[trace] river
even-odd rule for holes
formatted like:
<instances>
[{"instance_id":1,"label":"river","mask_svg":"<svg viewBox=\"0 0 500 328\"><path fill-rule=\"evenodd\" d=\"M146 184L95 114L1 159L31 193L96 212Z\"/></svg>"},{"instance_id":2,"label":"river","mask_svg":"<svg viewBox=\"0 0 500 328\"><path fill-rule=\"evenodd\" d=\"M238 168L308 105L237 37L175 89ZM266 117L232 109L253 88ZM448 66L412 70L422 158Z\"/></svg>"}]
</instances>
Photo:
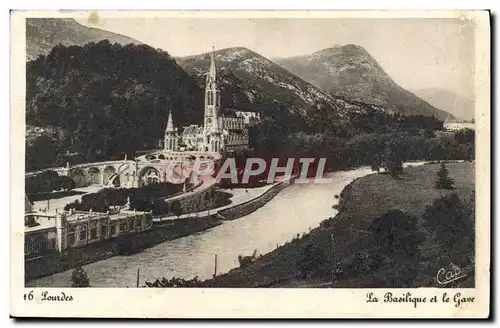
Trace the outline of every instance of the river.
<instances>
[{"instance_id":1,"label":"river","mask_svg":"<svg viewBox=\"0 0 500 328\"><path fill-rule=\"evenodd\" d=\"M283 190L264 206L245 217L231 221L226 221L221 225L203 232L159 244L140 253L129 256L117 256L84 266L92 287L136 287L137 269L141 269L139 279L141 287L147 281L152 281L162 277L173 277L192 278L197 276L201 279L210 278L214 272L214 258L217 253L217 274L224 273L238 266L238 255L251 255L255 249L258 254L264 254L289 241L298 233L306 233L311 229L318 226L321 221L336 214L331 205L339 203L334 196L340 194L344 187L354 179L372 173L368 167L353 170L328 173L332 183L322 184L293 184ZM27 282L27 286L36 287L71 287L71 270ZM417 166L422 163L410 163Z\"/></svg>"}]
</instances>

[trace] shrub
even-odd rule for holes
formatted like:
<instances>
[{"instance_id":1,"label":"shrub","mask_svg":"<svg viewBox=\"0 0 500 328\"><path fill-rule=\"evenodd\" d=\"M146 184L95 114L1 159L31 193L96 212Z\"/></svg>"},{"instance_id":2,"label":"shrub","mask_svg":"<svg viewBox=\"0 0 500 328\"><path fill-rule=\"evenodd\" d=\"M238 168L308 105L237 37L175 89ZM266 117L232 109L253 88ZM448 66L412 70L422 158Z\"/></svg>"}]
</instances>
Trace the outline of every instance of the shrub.
<instances>
[{"instance_id":1,"label":"shrub","mask_svg":"<svg viewBox=\"0 0 500 328\"><path fill-rule=\"evenodd\" d=\"M241 268L243 269L249 266L256 258L257 250L254 250L253 254L250 256L244 256L240 255L238 256L238 260L240 267Z\"/></svg>"},{"instance_id":2,"label":"shrub","mask_svg":"<svg viewBox=\"0 0 500 328\"><path fill-rule=\"evenodd\" d=\"M363 250L356 253L351 267L353 271L358 274L363 274L368 272L373 271L380 267L384 259L381 255L375 252L371 252L367 250Z\"/></svg>"},{"instance_id":3,"label":"shrub","mask_svg":"<svg viewBox=\"0 0 500 328\"><path fill-rule=\"evenodd\" d=\"M471 129L463 129L456 132L455 132L454 136L454 140L459 143L461 144L474 143L475 141L475 131Z\"/></svg>"},{"instance_id":4,"label":"shrub","mask_svg":"<svg viewBox=\"0 0 500 328\"><path fill-rule=\"evenodd\" d=\"M156 279L153 283L145 282L146 286L144 287L155 288L166 288L170 287L177 288L187 288L204 287L204 282L199 280L198 277L191 279L186 279L173 277L169 280L165 278L160 279Z\"/></svg>"},{"instance_id":5,"label":"shrub","mask_svg":"<svg viewBox=\"0 0 500 328\"><path fill-rule=\"evenodd\" d=\"M89 279L84 269L80 266L78 266L73 270L71 279L72 281L72 287L90 287L90 284Z\"/></svg>"},{"instance_id":6,"label":"shrub","mask_svg":"<svg viewBox=\"0 0 500 328\"><path fill-rule=\"evenodd\" d=\"M391 210L373 221L370 228L375 239L377 252L381 255L390 258L396 257L405 259L419 257L419 247L423 240L423 236L418 227L418 219L398 210Z\"/></svg>"},{"instance_id":7,"label":"shrub","mask_svg":"<svg viewBox=\"0 0 500 328\"><path fill-rule=\"evenodd\" d=\"M118 189L110 188L103 189L96 193L83 195L81 202L74 202L66 205L65 210L72 208L83 211L87 211L91 209L97 212L106 212L110 206L121 206L125 204L130 196L131 207L141 211L153 211L154 215L168 214L168 207L162 199L181 190L182 185L166 183L159 183L136 188L127 189L123 188Z\"/></svg>"},{"instance_id":8,"label":"shrub","mask_svg":"<svg viewBox=\"0 0 500 328\"><path fill-rule=\"evenodd\" d=\"M171 211L177 218L181 215L183 214L183 210L179 201L176 201L171 204Z\"/></svg>"},{"instance_id":9,"label":"shrub","mask_svg":"<svg viewBox=\"0 0 500 328\"><path fill-rule=\"evenodd\" d=\"M32 215L27 215L29 216L25 216L25 226L30 227L38 226L41 224L37 222L36 223L35 217Z\"/></svg>"},{"instance_id":10,"label":"shrub","mask_svg":"<svg viewBox=\"0 0 500 328\"><path fill-rule=\"evenodd\" d=\"M73 179L67 176L61 176L61 186L63 190L71 190L75 188L75 183Z\"/></svg>"},{"instance_id":11,"label":"shrub","mask_svg":"<svg viewBox=\"0 0 500 328\"><path fill-rule=\"evenodd\" d=\"M432 205L428 206L423 215L424 222L424 226L432 236L434 240L441 248L441 254L452 257L453 260L459 261L463 261L469 254L474 252L474 223L473 219L474 211L466 208L456 193L436 199Z\"/></svg>"},{"instance_id":12,"label":"shrub","mask_svg":"<svg viewBox=\"0 0 500 328\"><path fill-rule=\"evenodd\" d=\"M32 177L26 178L25 186L25 190L27 194L31 194L46 193L63 189L64 190L70 190L74 188L75 184L73 180L69 177L65 176L59 176L57 172L49 170L46 170Z\"/></svg>"},{"instance_id":13,"label":"shrub","mask_svg":"<svg viewBox=\"0 0 500 328\"><path fill-rule=\"evenodd\" d=\"M323 249L319 247L315 244L310 241L309 242L301 246L298 263L298 268L300 272L303 279L306 279L309 275L313 274L325 264L327 260L327 257Z\"/></svg>"}]
</instances>

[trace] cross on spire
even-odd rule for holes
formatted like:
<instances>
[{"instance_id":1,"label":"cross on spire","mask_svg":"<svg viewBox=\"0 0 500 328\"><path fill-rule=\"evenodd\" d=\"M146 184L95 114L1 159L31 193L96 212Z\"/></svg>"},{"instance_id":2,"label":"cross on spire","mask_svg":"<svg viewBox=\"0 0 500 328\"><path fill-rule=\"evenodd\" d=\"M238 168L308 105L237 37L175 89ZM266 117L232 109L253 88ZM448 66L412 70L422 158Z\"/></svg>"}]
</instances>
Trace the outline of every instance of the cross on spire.
<instances>
[{"instance_id":1,"label":"cross on spire","mask_svg":"<svg viewBox=\"0 0 500 328\"><path fill-rule=\"evenodd\" d=\"M167 124L165 131L167 132L171 132L175 131L173 125L172 115L172 111L170 109L169 112Z\"/></svg>"},{"instance_id":2,"label":"cross on spire","mask_svg":"<svg viewBox=\"0 0 500 328\"><path fill-rule=\"evenodd\" d=\"M207 87L211 87L212 83L215 84L216 80L216 74L215 55L215 48L213 45L212 49L210 65L209 71L207 75Z\"/></svg>"}]
</instances>

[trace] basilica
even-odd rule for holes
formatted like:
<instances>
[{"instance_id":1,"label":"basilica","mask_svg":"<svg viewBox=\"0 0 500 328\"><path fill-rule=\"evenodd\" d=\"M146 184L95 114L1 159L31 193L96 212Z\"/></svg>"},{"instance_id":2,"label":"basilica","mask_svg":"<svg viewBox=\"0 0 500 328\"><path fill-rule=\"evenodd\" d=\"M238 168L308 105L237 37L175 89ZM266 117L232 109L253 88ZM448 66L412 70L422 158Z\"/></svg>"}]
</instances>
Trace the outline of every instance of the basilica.
<instances>
[{"instance_id":1,"label":"basilica","mask_svg":"<svg viewBox=\"0 0 500 328\"><path fill-rule=\"evenodd\" d=\"M181 133L174 127L171 112L169 114L164 137L164 151L193 151L214 152L224 154L234 153L243 151L249 149L248 127L260 121L260 116L257 112L227 111L223 116L221 110L220 91L218 88L214 53L212 50L210 65L206 80L204 107L204 122L203 126L191 125L184 128Z\"/></svg>"}]
</instances>

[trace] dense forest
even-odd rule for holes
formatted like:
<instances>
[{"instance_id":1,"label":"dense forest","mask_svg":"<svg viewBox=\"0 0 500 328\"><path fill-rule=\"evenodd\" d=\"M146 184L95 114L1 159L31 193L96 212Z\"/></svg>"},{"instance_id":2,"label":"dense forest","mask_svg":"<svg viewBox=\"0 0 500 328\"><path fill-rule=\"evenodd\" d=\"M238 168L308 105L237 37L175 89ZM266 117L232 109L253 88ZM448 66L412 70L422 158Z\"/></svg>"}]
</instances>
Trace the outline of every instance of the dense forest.
<instances>
[{"instance_id":1,"label":"dense forest","mask_svg":"<svg viewBox=\"0 0 500 328\"><path fill-rule=\"evenodd\" d=\"M155 147L163 136L169 109L172 110L175 125L198 124L202 122L203 114L203 93L192 78L165 52L143 45L121 45L102 41L98 43L90 43L82 47L76 46L65 47L60 45L53 48L51 53L27 64L26 121L28 125L44 127L48 126L62 128L64 132L63 136L46 136L40 140L36 139L27 145L27 168L31 169L65 163L65 155L73 153L81 154L84 160L115 157L134 150ZM47 152L48 161L39 158L42 152Z\"/></svg>"},{"instance_id":2,"label":"dense forest","mask_svg":"<svg viewBox=\"0 0 500 328\"><path fill-rule=\"evenodd\" d=\"M254 127L251 132L251 140L257 154L270 154L284 158L299 157L326 158L328 170L340 170L365 165L371 165L376 158L384 157L388 153L395 153L402 161L419 160L473 160L475 153L475 135L473 130L465 130L454 133L443 132L443 122L432 116L405 116L372 111L365 114L352 114L350 120L341 124L313 117L303 124L299 122L289 125L284 124L277 120L266 118L261 124Z\"/></svg>"}]
</instances>

